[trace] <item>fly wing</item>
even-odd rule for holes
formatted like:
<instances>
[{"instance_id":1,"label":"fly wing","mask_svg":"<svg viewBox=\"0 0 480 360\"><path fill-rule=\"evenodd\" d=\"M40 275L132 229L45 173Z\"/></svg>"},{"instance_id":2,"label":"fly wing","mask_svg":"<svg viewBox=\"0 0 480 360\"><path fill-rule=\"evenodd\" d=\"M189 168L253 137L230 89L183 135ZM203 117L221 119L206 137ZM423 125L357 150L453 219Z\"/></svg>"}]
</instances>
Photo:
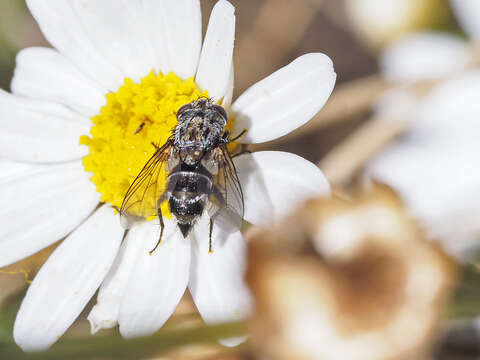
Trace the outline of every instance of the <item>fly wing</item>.
<instances>
[{"instance_id":1,"label":"fly wing","mask_svg":"<svg viewBox=\"0 0 480 360\"><path fill-rule=\"evenodd\" d=\"M123 201L120 211L120 217L122 226L126 228L130 228L135 224L144 220L158 215L158 204L163 202L164 195L166 190L166 186L160 186L158 180L167 176L165 164L168 162L172 147L172 141L168 140L162 147L158 148L151 158L148 161L128 189Z\"/></svg>"},{"instance_id":2,"label":"fly wing","mask_svg":"<svg viewBox=\"0 0 480 360\"><path fill-rule=\"evenodd\" d=\"M244 200L242 188L237 173L236 169L226 145L220 145L216 150L216 158L218 170L214 178L214 186L210 198L210 202L208 211L211 218L219 225L232 231L240 228L244 214Z\"/></svg>"}]
</instances>

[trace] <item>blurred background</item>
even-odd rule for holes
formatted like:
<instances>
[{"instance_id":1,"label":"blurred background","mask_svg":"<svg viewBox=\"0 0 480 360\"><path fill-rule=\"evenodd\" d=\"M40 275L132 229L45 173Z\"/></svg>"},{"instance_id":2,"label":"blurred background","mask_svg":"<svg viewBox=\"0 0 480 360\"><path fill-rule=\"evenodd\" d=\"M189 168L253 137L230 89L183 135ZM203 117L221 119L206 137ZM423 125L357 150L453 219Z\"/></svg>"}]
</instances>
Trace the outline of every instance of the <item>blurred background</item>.
<instances>
[{"instance_id":1,"label":"blurred background","mask_svg":"<svg viewBox=\"0 0 480 360\"><path fill-rule=\"evenodd\" d=\"M296 212L277 229L266 232L251 228L247 230L251 249L248 279L259 304L258 313L247 325L252 332L251 341L241 348L227 351L211 342L222 329L191 328L183 323L198 325L198 318L187 295L170 324L157 336L138 343L123 343L114 332L104 332L102 342L86 337L89 329L84 316L68 331L67 340L39 358L277 359L480 359L480 270L477 254L480 237L480 100L480 59L477 41L480 37L480 1L471 0L230 0L236 8L235 95L240 94L251 85L307 52L323 52L333 60L337 76L337 85L327 105L311 122L285 137L270 143L256 145L253 150L272 149L293 152L319 165L331 182L334 195L331 200L314 200ZM24 47L48 45L22 0L0 0L0 87L8 92L15 65L15 54ZM0 359L2 355L2 341L10 349L12 321L24 290L53 248L49 248L31 258L0 271ZM322 323L299 322L299 308L316 303L308 314ZM214 0L201 0L205 29ZM281 229L293 221L303 230L288 237ZM295 294L292 304L272 303L267 299L288 297L291 293ZM294 325L303 338L293 340L286 329ZM307 292L300 291L294 286L310 276ZM331 294L330 300L314 298L319 293ZM19 352L3 352L24 359ZM279 280L274 287L269 277ZM337 220L345 214L340 226ZM341 290L332 284L343 284Z\"/></svg>"}]
</instances>

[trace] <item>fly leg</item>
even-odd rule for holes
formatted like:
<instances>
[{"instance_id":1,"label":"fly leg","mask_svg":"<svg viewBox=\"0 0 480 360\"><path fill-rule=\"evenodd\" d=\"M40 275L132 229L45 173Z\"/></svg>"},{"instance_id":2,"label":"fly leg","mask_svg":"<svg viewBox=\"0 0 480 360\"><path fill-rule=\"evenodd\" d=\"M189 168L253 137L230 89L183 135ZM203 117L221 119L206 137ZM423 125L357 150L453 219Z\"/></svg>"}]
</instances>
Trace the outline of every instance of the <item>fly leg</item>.
<instances>
[{"instance_id":1,"label":"fly leg","mask_svg":"<svg viewBox=\"0 0 480 360\"><path fill-rule=\"evenodd\" d=\"M244 130L240 132L240 134L231 139L229 139L229 142L233 142L237 140L243 136L247 131L247 129L244 129Z\"/></svg>"},{"instance_id":2,"label":"fly leg","mask_svg":"<svg viewBox=\"0 0 480 360\"><path fill-rule=\"evenodd\" d=\"M160 223L160 229L161 227L159 239L153 249L149 251L149 255L152 255L153 253L161 243L162 241L162 237L164 230L164 225L162 213L161 208L162 207L158 206L158 215Z\"/></svg>"},{"instance_id":3,"label":"fly leg","mask_svg":"<svg viewBox=\"0 0 480 360\"><path fill-rule=\"evenodd\" d=\"M247 149L244 149L242 150L236 154L230 157L233 159L244 154L250 154L253 152Z\"/></svg>"},{"instance_id":4,"label":"fly leg","mask_svg":"<svg viewBox=\"0 0 480 360\"><path fill-rule=\"evenodd\" d=\"M240 134L231 139L229 139L230 135L230 133L227 129L225 132L222 136L222 138L223 142L227 144L233 142L237 140L244 135L247 131L247 129L244 129L244 130L240 132Z\"/></svg>"},{"instance_id":5,"label":"fly leg","mask_svg":"<svg viewBox=\"0 0 480 360\"><path fill-rule=\"evenodd\" d=\"M213 253L212 246L212 240L213 224L213 220L214 219L210 218L209 229L209 253Z\"/></svg>"}]
</instances>

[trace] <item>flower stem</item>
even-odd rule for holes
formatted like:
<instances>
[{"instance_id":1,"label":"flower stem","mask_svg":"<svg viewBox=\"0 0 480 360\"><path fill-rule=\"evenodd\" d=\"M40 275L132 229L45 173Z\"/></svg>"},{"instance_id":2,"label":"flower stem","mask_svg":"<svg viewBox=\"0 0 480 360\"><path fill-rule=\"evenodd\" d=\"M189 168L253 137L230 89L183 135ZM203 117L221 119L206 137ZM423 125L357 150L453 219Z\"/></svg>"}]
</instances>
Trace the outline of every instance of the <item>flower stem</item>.
<instances>
[{"instance_id":1,"label":"flower stem","mask_svg":"<svg viewBox=\"0 0 480 360\"><path fill-rule=\"evenodd\" d=\"M218 339L232 337L241 335L245 333L244 324L240 323L232 323L208 327L202 326L186 329L166 330L162 330L152 336L148 337L125 340L118 336L100 336L75 339L66 339L57 344L50 350L45 352L31 353L24 353L14 344L0 344L0 351L2 358L16 360L30 360L85 359L95 356L100 358L131 359L147 358L184 345L199 344L215 344Z\"/></svg>"}]
</instances>

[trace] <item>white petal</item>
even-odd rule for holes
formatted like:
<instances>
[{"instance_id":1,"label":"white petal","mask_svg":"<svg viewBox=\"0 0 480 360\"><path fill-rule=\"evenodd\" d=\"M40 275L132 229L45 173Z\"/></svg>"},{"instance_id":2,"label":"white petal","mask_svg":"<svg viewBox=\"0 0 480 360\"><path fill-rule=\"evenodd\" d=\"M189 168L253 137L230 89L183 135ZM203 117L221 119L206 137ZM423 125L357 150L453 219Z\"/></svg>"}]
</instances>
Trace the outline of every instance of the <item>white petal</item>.
<instances>
[{"instance_id":1,"label":"white petal","mask_svg":"<svg viewBox=\"0 0 480 360\"><path fill-rule=\"evenodd\" d=\"M391 186L400 193L412 214L419 219L429 237L440 241L451 254L461 258L468 258L474 254L470 251L476 245L478 249L478 234L480 227L478 223L480 196L477 189L480 183L480 170L474 166L479 149L472 144L453 147L449 145L441 146L423 144L410 144L406 142L392 146L376 158L369 167L368 172L373 178Z\"/></svg>"},{"instance_id":2,"label":"white petal","mask_svg":"<svg viewBox=\"0 0 480 360\"><path fill-rule=\"evenodd\" d=\"M222 106L228 110L230 108L232 101L234 89L234 81L235 75L234 68L234 64L232 61L232 67L230 71L229 79L227 87L227 90L222 102Z\"/></svg>"},{"instance_id":3,"label":"white petal","mask_svg":"<svg viewBox=\"0 0 480 360\"><path fill-rule=\"evenodd\" d=\"M72 160L80 158L88 153L88 148L79 145L79 139L81 135L88 134L90 126L88 119L84 118L57 104L34 100L10 94L0 89L0 156L13 160L31 162L59 162Z\"/></svg>"},{"instance_id":4,"label":"white petal","mask_svg":"<svg viewBox=\"0 0 480 360\"><path fill-rule=\"evenodd\" d=\"M93 211L100 201L100 197L89 179L90 175L85 172L80 162L51 166L30 166L8 176L0 179L0 215L2 225L0 229L0 267L13 263L34 253L58 240L70 232Z\"/></svg>"},{"instance_id":5,"label":"white petal","mask_svg":"<svg viewBox=\"0 0 480 360\"><path fill-rule=\"evenodd\" d=\"M3 159L0 159L0 185L4 184L22 177L29 176L32 172L32 170L37 169L43 169L48 168L43 165L37 165L19 162L12 161Z\"/></svg>"},{"instance_id":6,"label":"white petal","mask_svg":"<svg viewBox=\"0 0 480 360\"><path fill-rule=\"evenodd\" d=\"M477 40L480 39L480 2L477 0L450 0L450 3L454 11L457 18L465 31L473 38Z\"/></svg>"},{"instance_id":7,"label":"white petal","mask_svg":"<svg viewBox=\"0 0 480 360\"><path fill-rule=\"evenodd\" d=\"M15 72L11 85L11 89L14 94L27 96L32 98L60 103L80 113L90 117L98 113L107 100L104 95L107 91L91 80L87 78L65 57L53 49L47 48L27 48L17 54Z\"/></svg>"},{"instance_id":8,"label":"white petal","mask_svg":"<svg viewBox=\"0 0 480 360\"><path fill-rule=\"evenodd\" d=\"M243 320L251 314L253 301L244 279L246 267L246 244L242 234L238 231L234 233L226 233L219 227L213 226L212 241L212 253L209 253L209 219L205 216L194 228L195 239L192 244L192 262L190 272L189 288L196 306L205 322L209 324L216 324ZM245 338L230 339L224 343L232 346L237 345Z\"/></svg>"},{"instance_id":9,"label":"white petal","mask_svg":"<svg viewBox=\"0 0 480 360\"><path fill-rule=\"evenodd\" d=\"M468 72L461 76L456 76L434 88L423 101L424 105L420 109L418 116L418 122L414 120L415 124L415 137L421 136L439 144L443 144L447 143L455 145L457 144L461 145L469 143L475 146L478 142L472 140L479 129L480 102L477 101L477 92L480 91L480 71L477 69ZM466 137L469 141L465 142Z\"/></svg>"},{"instance_id":10,"label":"white petal","mask_svg":"<svg viewBox=\"0 0 480 360\"><path fill-rule=\"evenodd\" d=\"M142 251L145 251L145 227L137 226L129 230L129 231L122 245L114 263L110 271L101 286L97 298L97 302L88 316L91 326L92 334L101 329L115 327L118 323L118 318L121 303L126 292L127 286L138 257Z\"/></svg>"},{"instance_id":11,"label":"white petal","mask_svg":"<svg viewBox=\"0 0 480 360\"><path fill-rule=\"evenodd\" d=\"M158 330L168 319L175 309L185 291L188 282L190 263L190 239L184 239L173 221L165 219L165 230L162 242L152 255L149 255L149 251L154 248L160 234L159 225L148 222L142 224L136 235L138 241L142 241L143 247L138 258L128 284L127 289L120 308L119 321L121 335L127 338L143 336L151 334Z\"/></svg>"},{"instance_id":12,"label":"white petal","mask_svg":"<svg viewBox=\"0 0 480 360\"><path fill-rule=\"evenodd\" d=\"M199 0L143 0L144 10L148 15L146 18L146 27L151 35L159 63L161 71L166 74L172 71L181 78L186 79L194 76L196 72L201 48L202 34L201 12Z\"/></svg>"},{"instance_id":13,"label":"white petal","mask_svg":"<svg viewBox=\"0 0 480 360\"><path fill-rule=\"evenodd\" d=\"M294 154L276 151L263 151L240 156L234 159L235 164L244 194L245 210L244 218L251 223L262 226L268 226L287 214L308 198L316 196L327 196L331 193L329 183L319 168L312 163Z\"/></svg>"},{"instance_id":14,"label":"white petal","mask_svg":"<svg viewBox=\"0 0 480 360\"><path fill-rule=\"evenodd\" d=\"M391 145L371 162L367 170L369 175L390 185L402 195L412 214L419 218L430 236L441 241L455 256L468 257L474 253L469 250L478 242L480 206L480 194L477 190L480 184L480 167L475 166L480 148L477 135L480 131L480 104L477 99L480 88L480 71L476 70L450 80L434 88L419 104L419 108L412 117L410 133L399 141Z\"/></svg>"},{"instance_id":15,"label":"white petal","mask_svg":"<svg viewBox=\"0 0 480 360\"><path fill-rule=\"evenodd\" d=\"M470 51L467 43L460 38L447 34L422 32L406 36L395 42L385 49L380 58L380 65L383 75L390 80L397 81L418 81L424 79L433 79L441 77L463 69L471 60Z\"/></svg>"},{"instance_id":16,"label":"white petal","mask_svg":"<svg viewBox=\"0 0 480 360\"><path fill-rule=\"evenodd\" d=\"M112 91L115 91L123 84L124 76L120 70L110 63L102 55L94 45L93 39L89 38L87 32L73 6L74 1L56 0L27 0L27 4L33 16L38 23L43 33L47 39L58 51L64 55L74 64L78 67L81 72L104 87ZM123 41L119 37L117 43ZM98 29L99 33L104 29Z\"/></svg>"},{"instance_id":17,"label":"white petal","mask_svg":"<svg viewBox=\"0 0 480 360\"><path fill-rule=\"evenodd\" d=\"M312 53L301 56L288 65L277 71L248 89L236 100L232 106L236 121L234 134L239 133L244 129L248 129L247 133L237 141L245 143L260 143L272 140L287 134L306 123L323 107L332 92L336 78L332 62L328 56L320 53Z\"/></svg>"},{"instance_id":18,"label":"white petal","mask_svg":"<svg viewBox=\"0 0 480 360\"><path fill-rule=\"evenodd\" d=\"M118 218L110 207L103 206L75 231L57 248L37 274L22 303L15 322L14 331L15 342L25 351L37 351L46 349L59 339L77 317L93 295L108 271L116 255L124 232L119 223Z\"/></svg>"},{"instance_id":19,"label":"white petal","mask_svg":"<svg viewBox=\"0 0 480 360\"><path fill-rule=\"evenodd\" d=\"M199 62L196 78L196 83L204 90L208 90L209 96L218 101L224 97L227 92L232 65L235 30L235 21L234 8L227 0L220 0L214 7L211 14L210 19Z\"/></svg>"},{"instance_id":20,"label":"white petal","mask_svg":"<svg viewBox=\"0 0 480 360\"><path fill-rule=\"evenodd\" d=\"M150 43L145 26L144 12L140 1L122 0L71 0L72 7L84 31L99 54L120 70L123 75L130 78L137 82L151 71L156 69L156 57L153 47Z\"/></svg>"}]
</instances>

